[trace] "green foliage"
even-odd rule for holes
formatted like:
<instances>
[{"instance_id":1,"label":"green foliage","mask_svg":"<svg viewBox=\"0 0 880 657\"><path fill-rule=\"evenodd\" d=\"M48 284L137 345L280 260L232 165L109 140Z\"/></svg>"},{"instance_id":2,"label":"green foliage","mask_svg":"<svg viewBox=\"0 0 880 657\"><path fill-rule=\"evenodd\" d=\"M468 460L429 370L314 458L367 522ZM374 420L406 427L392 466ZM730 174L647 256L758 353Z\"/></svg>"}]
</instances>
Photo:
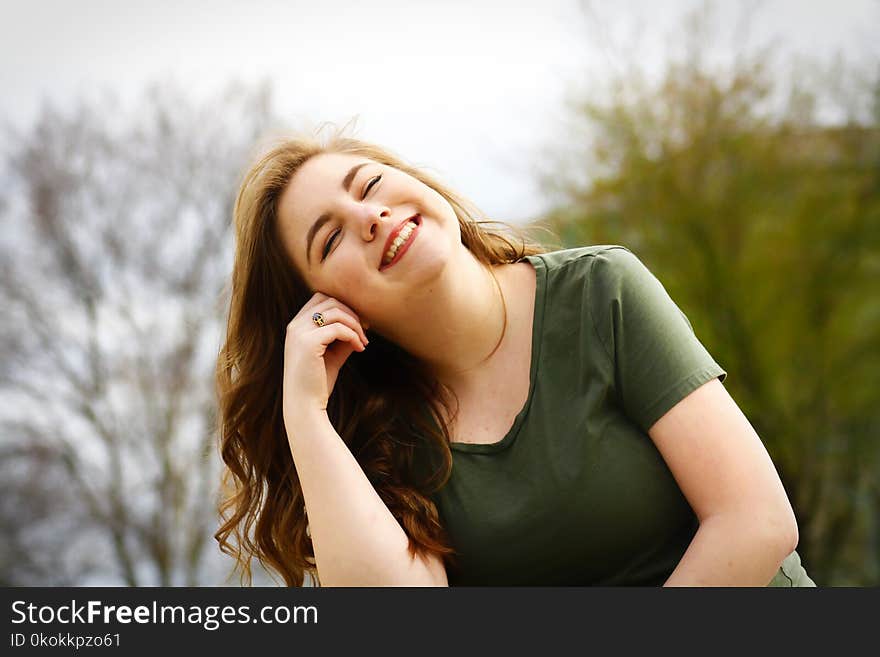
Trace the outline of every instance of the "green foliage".
<instances>
[{"instance_id":1,"label":"green foliage","mask_svg":"<svg viewBox=\"0 0 880 657\"><path fill-rule=\"evenodd\" d=\"M787 102L782 102L784 83L768 74L768 52L714 71L698 58L670 64L661 81L652 84L637 76L616 81L608 94L574 108L590 139L579 145L565 182L555 184L566 200L545 222L567 245L614 243L629 246L654 272L689 318L702 342L729 373L726 385L770 451L795 508L801 530L798 549L808 570L820 586L880 584L880 406L880 295L880 84L862 86L859 98L874 110L833 123L816 119L823 92L789 80Z\"/></svg>"}]
</instances>

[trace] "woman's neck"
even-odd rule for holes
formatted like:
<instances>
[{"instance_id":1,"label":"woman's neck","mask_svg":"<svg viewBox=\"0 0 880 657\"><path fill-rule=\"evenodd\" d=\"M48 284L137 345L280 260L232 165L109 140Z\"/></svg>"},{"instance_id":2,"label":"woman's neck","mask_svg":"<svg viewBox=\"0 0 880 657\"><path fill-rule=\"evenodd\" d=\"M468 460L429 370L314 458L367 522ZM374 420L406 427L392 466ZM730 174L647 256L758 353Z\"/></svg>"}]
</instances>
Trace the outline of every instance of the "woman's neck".
<instances>
[{"instance_id":1,"label":"woman's neck","mask_svg":"<svg viewBox=\"0 0 880 657\"><path fill-rule=\"evenodd\" d=\"M436 281L421 297L408 300L408 321L397 330L385 331L387 337L416 357L428 364L440 381L453 387L473 377L500 353L507 333L508 315L503 290L503 281L496 279L497 274L480 262L466 249L461 249L457 260L450 262Z\"/></svg>"}]
</instances>

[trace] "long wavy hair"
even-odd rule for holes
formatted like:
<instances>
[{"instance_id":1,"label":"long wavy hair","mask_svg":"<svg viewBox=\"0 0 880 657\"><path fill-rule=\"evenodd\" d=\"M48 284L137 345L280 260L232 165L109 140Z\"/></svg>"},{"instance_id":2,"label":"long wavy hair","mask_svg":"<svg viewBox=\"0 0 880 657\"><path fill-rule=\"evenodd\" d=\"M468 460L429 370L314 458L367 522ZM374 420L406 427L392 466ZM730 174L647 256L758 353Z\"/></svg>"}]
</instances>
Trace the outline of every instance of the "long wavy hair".
<instances>
[{"instance_id":1,"label":"long wavy hair","mask_svg":"<svg viewBox=\"0 0 880 657\"><path fill-rule=\"evenodd\" d=\"M266 569L280 574L288 586L303 586L305 572L320 586L308 525L302 490L288 444L282 414L283 351L287 324L313 294L294 268L280 243L277 216L278 199L295 173L310 158L323 153L357 154L405 172L440 193L453 208L460 224L462 242L485 266L513 263L545 249L517 229L501 222L478 221L479 209L438 181L386 149L345 135L339 130L323 140L318 133L285 139L259 157L243 177L234 208L235 250L225 340L219 352L216 368L219 446L224 468L219 506L221 525L214 536L223 552L233 557L243 585L252 583L251 561L255 556ZM351 355L341 369L327 407L329 419L388 508L408 535L410 555L438 554L447 568L455 568L455 554L430 495L447 481L453 467L446 418L454 418L457 400L417 359L381 336L370 334L371 350Z\"/></svg>"}]
</instances>

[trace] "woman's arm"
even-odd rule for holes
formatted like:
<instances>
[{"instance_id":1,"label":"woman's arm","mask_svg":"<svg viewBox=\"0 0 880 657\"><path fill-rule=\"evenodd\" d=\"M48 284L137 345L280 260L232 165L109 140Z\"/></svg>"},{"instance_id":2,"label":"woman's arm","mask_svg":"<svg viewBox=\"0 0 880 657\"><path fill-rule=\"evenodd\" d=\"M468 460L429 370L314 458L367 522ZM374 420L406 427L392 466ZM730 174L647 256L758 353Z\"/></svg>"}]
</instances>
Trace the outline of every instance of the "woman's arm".
<instances>
[{"instance_id":1,"label":"woman's arm","mask_svg":"<svg viewBox=\"0 0 880 657\"><path fill-rule=\"evenodd\" d=\"M368 340L359 319L352 310L337 300L316 292L288 325L285 340L283 395L283 420L304 499L320 582L324 586L399 586L447 585L446 573L440 558L411 558L408 551L409 539L399 523L383 502L349 449L332 425L326 411L340 368L354 351L364 351ZM322 314L318 324L312 319L315 312Z\"/></svg>"},{"instance_id":2,"label":"woman's arm","mask_svg":"<svg viewBox=\"0 0 880 657\"><path fill-rule=\"evenodd\" d=\"M649 433L699 520L700 527L678 565L664 586L766 586L774 576L784 558L794 550L798 541L798 530L794 513L778 474L757 433L718 379L712 379L679 402L650 428Z\"/></svg>"},{"instance_id":3,"label":"woman's arm","mask_svg":"<svg viewBox=\"0 0 880 657\"><path fill-rule=\"evenodd\" d=\"M321 586L447 586L446 573L440 558L433 555L426 560L410 557L408 550L409 538L378 495L354 457L332 425L325 411L304 409L291 414L298 419L288 425L288 439L305 499L309 525Z\"/></svg>"}]
</instances>

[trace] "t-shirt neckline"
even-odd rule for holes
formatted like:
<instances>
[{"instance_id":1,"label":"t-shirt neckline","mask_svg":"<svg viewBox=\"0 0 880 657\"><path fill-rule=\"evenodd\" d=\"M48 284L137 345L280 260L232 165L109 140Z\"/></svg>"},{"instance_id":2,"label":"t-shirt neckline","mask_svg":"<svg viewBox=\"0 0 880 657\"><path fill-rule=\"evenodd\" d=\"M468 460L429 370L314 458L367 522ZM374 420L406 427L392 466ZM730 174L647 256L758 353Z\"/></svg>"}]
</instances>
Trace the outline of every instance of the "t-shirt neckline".
<instances>
[{"instance_id":1,"label":"t-shirt neckline","mask_svg":"<svg viewBox=\"0 0 880 657\"><path fill-rule=\"evenodd\" d=\"M523 260L532 265L536 275L534 308L533 312L529 386L528 396L524 404L507 433L498 441L491 443L471 443L451 442L450 447L453 452L487 454L501 451L509 447L515 440L528 414L534 396L542 342L542 332L546 294L546 264L540 254L525 256Z\"/></svg>"}]
</instances>

